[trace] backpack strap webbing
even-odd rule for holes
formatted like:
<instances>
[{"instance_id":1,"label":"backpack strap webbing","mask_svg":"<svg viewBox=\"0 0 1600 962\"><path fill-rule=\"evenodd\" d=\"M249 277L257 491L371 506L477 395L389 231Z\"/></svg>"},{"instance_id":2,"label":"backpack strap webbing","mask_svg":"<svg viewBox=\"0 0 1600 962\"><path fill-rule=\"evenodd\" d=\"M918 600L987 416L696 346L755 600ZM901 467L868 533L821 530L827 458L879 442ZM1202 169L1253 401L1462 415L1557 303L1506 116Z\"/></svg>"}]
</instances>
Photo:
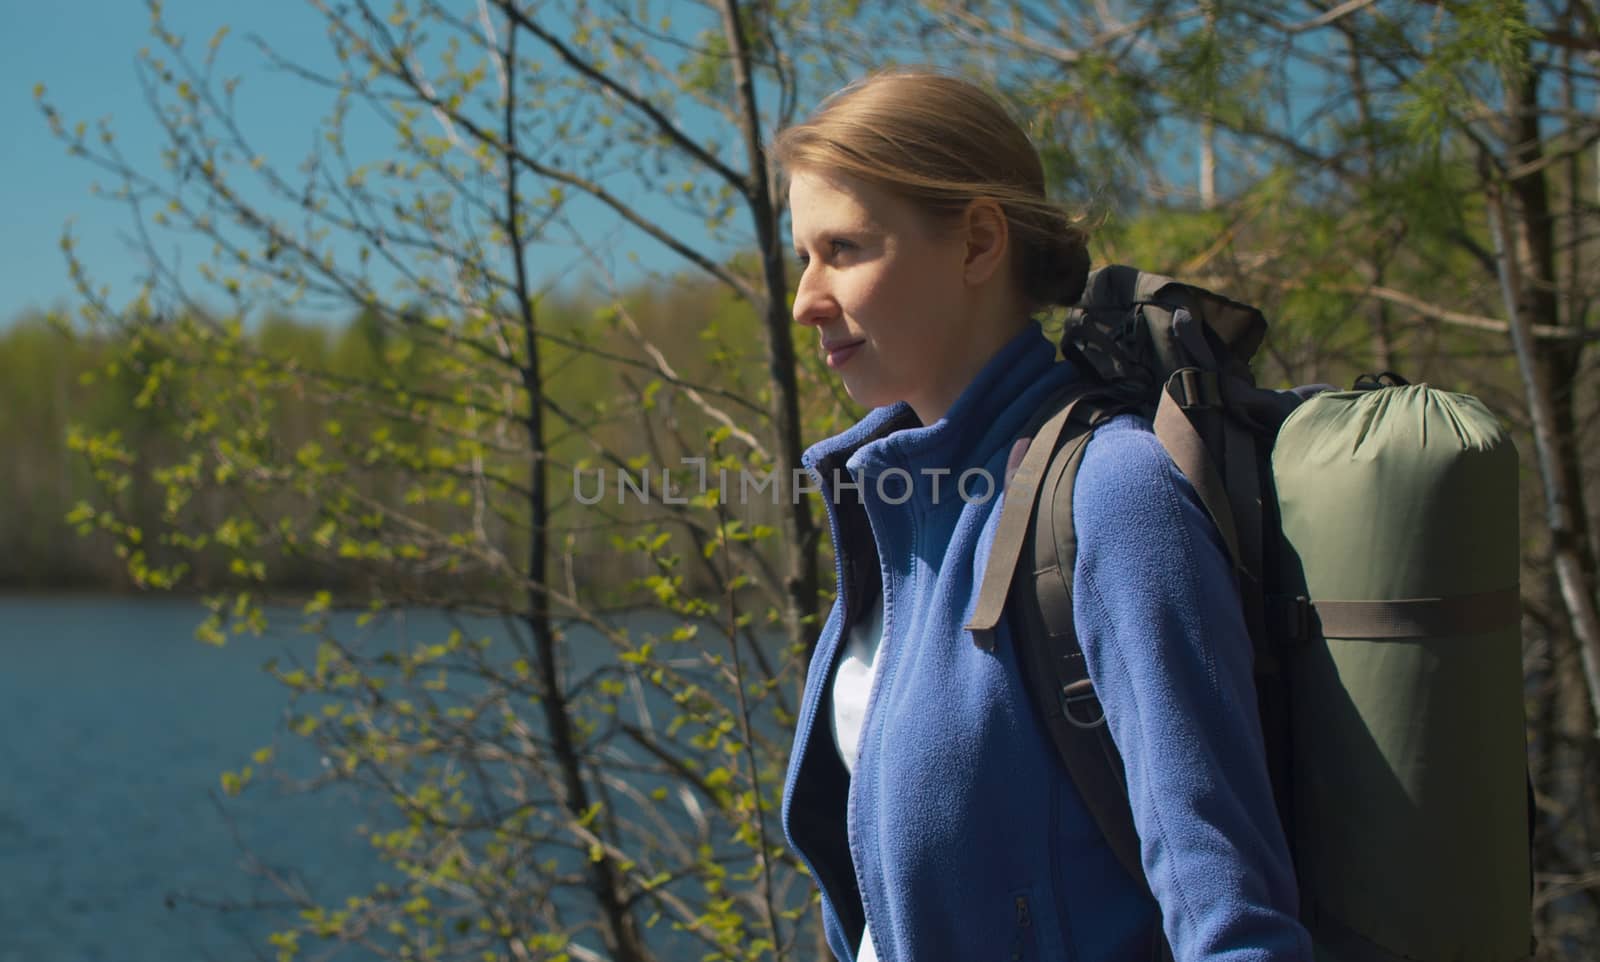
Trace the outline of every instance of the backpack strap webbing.
<instances>
[{"instance_id":1,"label":"backpack strap webbing","mask_svg":"<svg viewBox=\"0 0 1600 962\"><path fill-rule=\"evenodd\" d=\"M965 628L973 634L974 645L991 652L995 644L995 630L1003 616L1012 581L1033 516L1033 509L1052 458L1081 402L1089 397L1074 385L1050 397L1041 408L1044 420L1035 419L1023 432L1022 437L1032 437L1017 471L1006 481L1004 501L973 614Z\"/></svg>"},{"instance_id":2,"label":"backpack strap webbing","mask_svg":"<svg viewBox=\"0 0 1600 962\"><path fill-rule=\"evenodd\" d=\"M1056 752L1113 853L1131 879L1148 892L1122 761L1101 711L1076 634L1072 610L1071 583L1076 547L1071 503L1076 477L1095 427L1133 407L1126 401L1104 395L1063 393L1045 406L1046 418L1033 434L1019 467L1006 486L1006 498L969 628L977 645L992 651L994 630L1012 598L1013 635L1030 700L1043 717ZM1153 962L1172 962L1171 950L1158 925L1151 956Z\"/></svg>"},{"instance_id":3,"label":"backpack strap webbing","mask_svg":"<svg viewBox=\"0 0 1600 962\"><path fill-rule=\"evenodd\" d=\"M1121 755L1114 742L1090 678L1087 663L1076 632L1071 590L1078 545L1072 512L1076 479L1094 429L1127 408L1101 398L1081 404L1080 416L1048 467L1034 510L1022 558L1031 566L1015 572L1018 654L1033 703L1042 714L1057 754L1113 853L1130 878L1149 893ZM1158 924L1149 957L1156 962L1172 962L1170 948Z\"/></svg>"},{"instance_id":4,"label":"backpack strap webbing","mask_svg":"<svg viewBox=\"0 0 1600 962\"><path fill-rule=\"evenodd\" d=\"M1381 600L1319 600L1310 604L1324 637L1349 639L1396 640L1471 634L1514 626L1521 615L1518 587L1461 596Z\"/></svg>"},{"instance_id":5,"label":"backpack strap webbing","mask_svg":"<svg viewBox=\"0 0 1600 962\"><path fill-rule=\"evenodd\" d=\"M1268 502L1274 500L1261 476L1260 434L1252 429L1247 408L1262 393L1232 373L1180 369L1169 378L1160 397L1154 422L1155 434L1181 474L1188 480L1217 529L1233 568L1246 628L1252 646L1254 678L1268 770L1279 818L1287 828L1293 812L1288 703L1278 636L1267 596Z\"/></svg>"},{"instance_id":6,"label":"backpack strap webbing","mask_svg":"<svg viewBox=\"0 0 1600 962\"><path fill-rule=\"evenodd\" d=\"M1168 454L1193 487L1222 536L1231 561L1237 569L1243 562L1233 510L1222 476L1208 451L1204 440L1186 411L1187 407L1199 406L1194 402L1186 401L1180 378L1181 371L1174 374L1162 391L1153 422L1154 432Z\"/></svg>"}]
</instances>

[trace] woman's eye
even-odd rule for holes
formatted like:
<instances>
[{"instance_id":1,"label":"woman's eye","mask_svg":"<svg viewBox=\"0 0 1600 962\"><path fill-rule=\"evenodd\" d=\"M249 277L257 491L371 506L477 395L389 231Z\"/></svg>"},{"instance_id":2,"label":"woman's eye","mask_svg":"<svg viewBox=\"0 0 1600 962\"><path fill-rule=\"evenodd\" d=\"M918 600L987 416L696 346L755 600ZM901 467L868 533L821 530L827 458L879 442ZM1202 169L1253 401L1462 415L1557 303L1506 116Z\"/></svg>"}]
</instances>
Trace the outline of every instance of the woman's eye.
<instances>
[{"instance_id":1,"label":"woman's eye","mask_svg":"<svg viewBox=\"0 0 1600 962\"><path fill-rule=\"evenodd\" d=\"M829 239L828 246L831 254L836 255L843 251L855 249L855 245L849 241L841 239ZM802 253L796 253L796 259L799 266L803 270L809 263L809 256Z\"/></svg>"}]
</instances>

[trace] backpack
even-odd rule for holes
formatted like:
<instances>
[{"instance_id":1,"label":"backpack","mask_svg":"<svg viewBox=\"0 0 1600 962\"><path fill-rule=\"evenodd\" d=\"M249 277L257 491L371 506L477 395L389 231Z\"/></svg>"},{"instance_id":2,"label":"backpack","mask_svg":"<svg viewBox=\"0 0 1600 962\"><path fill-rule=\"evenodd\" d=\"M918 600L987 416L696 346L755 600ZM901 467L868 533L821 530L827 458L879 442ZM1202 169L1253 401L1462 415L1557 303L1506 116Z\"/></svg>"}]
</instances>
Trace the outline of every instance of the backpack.
<instances>
[{"instance_id":1,"label":"backpack","mask_svg":"<svg viewBox=\"0 0 1600 962\"><path fill-rule=\"evenodd\" d=\"M1350 392L1319 384L1280 392L1257 387L1247 365L1266 335L1261 311L1217 294L1123 265L1095 270L1061 340L1063 353L1091 375L1049 400L1020 435L1030 442L1010 482L971 622L975 644L992 649L995 626L1010 609L1026 684L1061 759L1123 868L1146 885L1120 757L1098 705L1072 622L1072 485L1095 426L1124 411L1143 414L1216 523L1234 567L1249 634L1269 773L1299 882L1302 917L1321 959L1347 962L1511 962L1531 955L1531 784L1528 779L1521 667L1516 449L1496 419L1476 398L1407 383L1395 374L1362 377ZM1163 937L1157 957L1172 958Z\"/></svg>"}]
</instances>

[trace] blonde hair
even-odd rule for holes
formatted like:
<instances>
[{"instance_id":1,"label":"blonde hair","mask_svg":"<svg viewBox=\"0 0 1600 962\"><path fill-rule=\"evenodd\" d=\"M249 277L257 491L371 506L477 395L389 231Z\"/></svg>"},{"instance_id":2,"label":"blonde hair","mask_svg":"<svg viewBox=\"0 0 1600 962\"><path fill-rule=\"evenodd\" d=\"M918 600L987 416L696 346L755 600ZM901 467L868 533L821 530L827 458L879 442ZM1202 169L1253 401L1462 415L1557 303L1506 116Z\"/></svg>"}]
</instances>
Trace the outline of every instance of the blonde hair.
<instances>
[{"instance_id":1,"label":"blonde hair","mask_svg":"<svg viewBox=\"0 0 1600 962\"><path fill-rule=\"evenodd\" d=\"M936 224L951 224L974 198L992 198L1000 204L1007 218L1013 280L1035 310L1051 305L1077 303L1083 292L1089 266L1085 220L1046 198L1043 169L1034 145L997 99L967 81L922 68L877 71L828 96L810 118L778 133L770 152L786 181L796 172L841 173L874 184L916 205Z\"/></svg>"}]
</instances>

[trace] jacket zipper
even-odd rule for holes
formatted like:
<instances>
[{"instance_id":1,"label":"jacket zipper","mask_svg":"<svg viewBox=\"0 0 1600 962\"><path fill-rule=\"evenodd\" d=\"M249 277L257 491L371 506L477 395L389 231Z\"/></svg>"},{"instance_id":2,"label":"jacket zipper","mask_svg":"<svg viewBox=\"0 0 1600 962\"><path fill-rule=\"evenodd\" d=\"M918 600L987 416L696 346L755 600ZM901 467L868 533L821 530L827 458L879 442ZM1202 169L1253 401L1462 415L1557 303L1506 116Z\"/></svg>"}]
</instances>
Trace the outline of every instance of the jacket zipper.
<instances>
[{"instance_id":1,"label":"jacket zipper","mask_svg":"<svg viewBox=\"0 0 1600 962\"><path fill-rule=\"evenodd\" d=\"M849 589L849 581L844 560L846 552L841 548L840 527L837 517L837 507L825 498L824 511L827 516L834 550L836 583L841 611L832 658L836 659L842 650L849 629L853 596ZM831 875L820 873L814 861L801 851L800 858L826 898L836 906L841 904L837 884ZM815 717L824 685L813 692L813 700L801 707L802 720L809 720L806 731L814 733L815 725L827 723ZM822 470L826 465L819 464L813 471L819 488L831 496L822 476ZM819 650L829 639L819 636L817 646ZM811 751L809 734L802 751ZM859 879L855 879L859 890Z\"/></svg>"},{"instance_id":2,"label":"jacket zipper","mask_svg":"<svg viewBox=\"0 0 1600 962\"><path fill-rule=\"evenodd\" d=\"M1026 959L1034 957L1036 953L1031 951L1034 939L1031 931L1032 921L1028 900L1026 894L1016 894L1014 898L1014 904L1016 931L1010 956L1011 962L1022 962Z\"/></svg>"}]
</instances>

